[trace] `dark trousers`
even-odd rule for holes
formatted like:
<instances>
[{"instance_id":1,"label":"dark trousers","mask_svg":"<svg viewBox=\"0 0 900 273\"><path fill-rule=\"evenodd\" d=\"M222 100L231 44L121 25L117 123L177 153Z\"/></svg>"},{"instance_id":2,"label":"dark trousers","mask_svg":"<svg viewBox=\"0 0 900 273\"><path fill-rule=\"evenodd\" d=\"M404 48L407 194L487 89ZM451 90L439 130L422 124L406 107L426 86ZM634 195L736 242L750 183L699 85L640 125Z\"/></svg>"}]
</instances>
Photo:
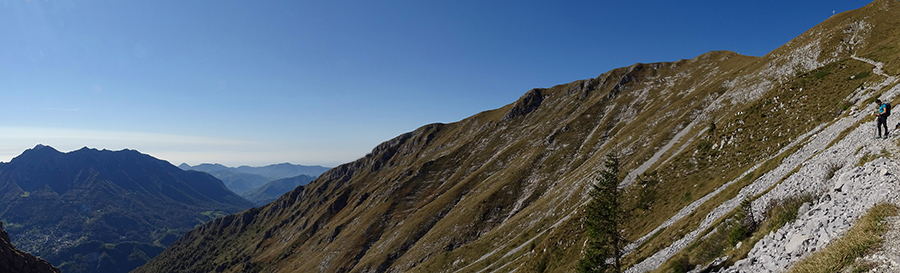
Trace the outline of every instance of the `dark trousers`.
<instances>
[{"instance_id":1,"label":"dark trousers","mask_svg":"<svg viewBox=\"0 0 900 273\"><path fill-rule=\"evenodd\" d=\"M882 136L881 129L883 126L884 130L884 135L886 136L888 132L887 126L886 124L887 116L883 115L881 115L877 117L877 123L876 127L878 128L878 135L881 136Z\"/></svg>"}]
</instances>

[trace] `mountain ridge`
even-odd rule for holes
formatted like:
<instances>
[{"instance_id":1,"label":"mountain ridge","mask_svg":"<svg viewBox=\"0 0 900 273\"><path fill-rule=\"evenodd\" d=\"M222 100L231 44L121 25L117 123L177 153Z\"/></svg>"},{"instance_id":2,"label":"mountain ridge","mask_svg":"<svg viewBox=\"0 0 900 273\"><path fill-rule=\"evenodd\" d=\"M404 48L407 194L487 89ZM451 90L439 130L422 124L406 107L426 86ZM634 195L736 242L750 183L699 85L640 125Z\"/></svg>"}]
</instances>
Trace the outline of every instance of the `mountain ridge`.
<instances>
[{"instance_id":1,"label":"mountain ridge","mask_svg":"<svg viewBox=\"0 0 900 273\"><path fill-rule=\"evenodd\" d=\"M729 215L719 213L738 197L745 196L757 180L767 177L793 181L791 169L800 168L794 156L817 154L834 143L819 135L824 127L836 138L859 127L875 98L896 87L890 76L900 73L900 50L890 45L900 42L894 22L900 9L895 1L876 1L863 8L838 14L760 58L723 51L708 52L689 60L635 65L611 70L595 78L529 91L511 104L449 124L429 124L378 145L364 158L333 168L308 185L288 193L266 206L234 216L240 223L212 222L192 231L137 272L221 269L225 272L284 272L307 271L350 272L472 272L477 271L570 272L580 258L584 239L581 218L589 186L607 152L621 153L625 189L635 189L638 176L654 170L660 177L656 199L626 225L629 240L641 240L624 259L633 272L671 269L664 263L697 239L693 237ZM708 263L687 250L691 266ZM764 207L770 196L754 201L754 210ZM197 257L191 264L177 260L183 256ZM240 260L245 263L221 263L216 260ZM849 127L827 127L839 121ZM879 65L857 60L860 55Z\"/></svg>"},{"instance_id":2,"label":"mountain ridge","mask_svg":"<svg viewBox=\"0 0 900 273\"><path fill-rule=\"evenodd\" d=\"M593 96L594 100L602 100L615 97L617 93L629 88L628 76L648 72L649 68L656 69L682 65L692 62L688 60L674 63L640 64L627 68L613 70L595 79L554 87L554 92L539 91L543 99L539 106L528 111L512 110L523 108L516 105L534 106L529 97L537 94L525 96L519 101L496 110L482 112L468 119L452 124L432 124L424 126L412 132L401 135L378 146L368 155L357 161L339 166L324 174L317 180L303 189L303 193L295 191L285 195L267 206L263 207L265 214L275 211L313 211L314 204L324 201L328 206L309 216L296 215L285 218L271 219L259 218L256 226L274 225L270 230L277 231L279 226L300 222L299 228L306 233L300 241L295 241L294 245L301 245L305 242L326 240L331 241L338 239L329 234L338 234L348 228L340 224L325 224L338 213L352 204L356 207L368 203L377 198L381 202L388 202L390 206L379 208L381 217L388 217L386 223L374 222L362 232L354 233L359 235L348 238L342 238L326 248L326 252L335 254L345 252L334 248L340 245L352 249L373 245L379 240L378 233L403 221L403 217L390 221L393 211L410 211L414 209L426 213L436 211L437 217L429 217L418 225L405 225L405 231L397 231L403 234L414 234L411 241L401 241L392 244L391 248L400 253L408 251L415 241L423 238L428 229L443 230L442 234L454 234L458 231L467 230L458 234L466 235L447 239L436 250L453 250L469 243L464 237L486 232L495 227L503 219L511 216L539 197L537 184L523 185L516 185L522 192L532 192L520 201L514 195L498 192L499 188L488 185L478 185L474 182L495 175L510 175L503 170L504 161L519 158L509 147L516 143L489 145L502 152L494 155L482 155L475 157L460 154L464 166L462 172L472 176L459 183L460 187L444 184L449 193L444 193L440 197L428 194L444 183L429 182L431 189L423 189L421 185L408 180L414 177L416 181L438 174L448 164L456 165L455 160L434 149L422 149L428 145L461 147L468 153L476 153L484 150L488 143L477 145L467 144L467 140L450 140L446 136L468 135L464 132L475 132L494 135L495 141L503 141L503 134L517 130L509 129L505 132L495 133L502 130L487 130L487 123L501 128L523 123L523 119L533 118L550 104L559 103L549 98L563 94L573 95L577 99L590 96L600 85L612 90L609 95ZM491 194L472 197L487 202L475 209L486 214L482 216L463 216L483 223L474 227L453 224L446 226L438 222L442 215L446 216L468 191L485 187ZM384 172L383 177L391 177L406 178L399 188L376 194L365 193L370 190L347 188L349 181L355 177L363 177L375 172ZM386 271L399 257L387 258L397 254L383 253L373 257L366 257L366 252L343 254L327 261L357 261L358 270ZM433 204L420 204L391 201L384 198L397 191L425 196L432 196L425 201L437 201ZM543 133L549 137L538 145L559 143L565 138L571 138L562 127L555 130ZM712 59L734 57L743 58L736 54L728 52L711 52L697 58ZM494 211L489 200L502 201L513 198L513 204L501 211ZM593 151L599 150L601 144L598 138L585 140L594 144L580 146ZM584 119L585 115L575 115L569 119L572 124L580 122L599 123L591 119ZM297 198L301 196L313 198L320 195L333 196L323 201L309 201ZM266 232L265 235L256 233L248 233L241 236L267 238L280 233ZM367 221L372 221L373 217L354 214L345 217ZM430 159L414 165L411 158L421 158L430 152ZM335 265L330 265L335 267L322 267L306 270L327 270L344 271ZM418 170L400 171L395 167L416 165ZM306 259L321 259L321 254L304 253ZM609 119L619 120L629 116L623 113L619 115L613 115ZM257 249L265 249L269 243L264 241L257 244ZM582 110L603 111L601 105ZM536 158L537 154L531 154L531 160L546 161L546 158ZM530 141L518 142L518 145L534 145ZM285 267L281 270L304 270L301 268ZM526 178L520 174L514 185ZM355 187L365 187L358 178ZM232 270L247 270L247 267L237 267ZM400 200L418 200L411 196ZM216 248L234 248L227 244ZM168 266L153 270L170 270ZM192 270L207 270L207 268L196 267ZM201 254L182 254L178 255L201 256ZM167 259L164 252L159 259ZM330 232L318 232L322 229L330 230ZM581 135L579 141L589 136ZM214 224L204 230L214 229ZM197 235L192 234L184 238L191 238ZM576 160L584 162L587 157ZM531 127L531 130L546 129ZM581 155L597 153L592 151ZM254 256L247 254L240 254L240 256ZM447 155L461 152L457 150ZM605 128L612 131L617 128ZM628 112L627 108L620 112ZM136 270L141 273L143 268Z\"/></svg>"}]
</instances>

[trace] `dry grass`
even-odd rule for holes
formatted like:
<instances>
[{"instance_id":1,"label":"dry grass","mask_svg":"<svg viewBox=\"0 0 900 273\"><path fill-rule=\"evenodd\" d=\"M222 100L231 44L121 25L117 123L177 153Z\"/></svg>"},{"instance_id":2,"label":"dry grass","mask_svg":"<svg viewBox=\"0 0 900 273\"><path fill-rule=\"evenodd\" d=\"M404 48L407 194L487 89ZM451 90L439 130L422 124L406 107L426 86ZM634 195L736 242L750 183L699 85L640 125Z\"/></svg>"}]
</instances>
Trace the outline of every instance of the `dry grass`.
<instances>
[{"instance_id":1,"label":"dry grass","mask_svg":"<svg viewBox=\"0 0 900 273\"><path fill-rule=\"evenodd\" d=\"M898 212L898 207L892 204L885 203L881 203L870 209L865 216L860 219L851 228L844 237L839 239L821 251L813 254L805 259L797 263L794 267L790 269L789 273L796 273L837 272L846 267L854 263L855 259L861 257L876 246L880 245L882 241L881 236L888 229L884 219L889 216L895 216Z\"/></svg>"}]
</instances>

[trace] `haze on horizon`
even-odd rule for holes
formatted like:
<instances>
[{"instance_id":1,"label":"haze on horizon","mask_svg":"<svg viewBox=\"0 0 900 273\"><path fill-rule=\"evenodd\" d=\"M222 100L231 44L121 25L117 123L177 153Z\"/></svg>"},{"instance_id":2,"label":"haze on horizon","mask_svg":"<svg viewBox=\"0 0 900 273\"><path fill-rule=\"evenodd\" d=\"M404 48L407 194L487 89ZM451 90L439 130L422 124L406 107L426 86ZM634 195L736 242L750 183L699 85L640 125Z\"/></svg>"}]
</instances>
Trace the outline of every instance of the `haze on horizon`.
<instances>
[{"instance_id":1,"label":"haze on horizon","mask_svg":"<svg viewBox=\"0 0 900 273\"><path fill-rule=\"evenodd\" d=\"M278 2L196 1L181 2L63 1L6 1L0 3L0 73L0 161L5 162L41 142L64 152L86 147L111 150L134 149L177 164L221 163L230 166L258 166L284 162L307 165L333 166L360 158L378 144L429 123L457 121L481 111L503 107L531 88L545 87L593 77L614 68L633 64L688 59L712 50L729 50L745 55L762 56L834 14L863 6L870 1L745 1L738 3L711 1L687 4L668 1L623 2L619 1L521 1L327 2L285 1Z\"/></svg>"}]
</instances>

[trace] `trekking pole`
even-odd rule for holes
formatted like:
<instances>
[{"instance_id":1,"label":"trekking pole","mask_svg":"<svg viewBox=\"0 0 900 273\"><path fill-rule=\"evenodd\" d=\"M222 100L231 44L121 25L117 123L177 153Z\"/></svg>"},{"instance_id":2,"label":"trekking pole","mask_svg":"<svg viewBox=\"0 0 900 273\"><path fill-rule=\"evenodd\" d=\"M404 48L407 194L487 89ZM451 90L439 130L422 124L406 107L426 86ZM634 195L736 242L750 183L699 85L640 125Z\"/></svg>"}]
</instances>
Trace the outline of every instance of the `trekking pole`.
<instances>
[{"instance_id":1,"label":"trekking pole","mask_svg":"<svg viewBox=\"0 0 900 273\"><path fill-rule=\"evenodd\" d=\"M874 121L874 125L875 125L872 130L872 137L876 139L878 127L878 117L876 113ZM876 112L877 114L877 109Z\"/></svg>"}]
</instances>

